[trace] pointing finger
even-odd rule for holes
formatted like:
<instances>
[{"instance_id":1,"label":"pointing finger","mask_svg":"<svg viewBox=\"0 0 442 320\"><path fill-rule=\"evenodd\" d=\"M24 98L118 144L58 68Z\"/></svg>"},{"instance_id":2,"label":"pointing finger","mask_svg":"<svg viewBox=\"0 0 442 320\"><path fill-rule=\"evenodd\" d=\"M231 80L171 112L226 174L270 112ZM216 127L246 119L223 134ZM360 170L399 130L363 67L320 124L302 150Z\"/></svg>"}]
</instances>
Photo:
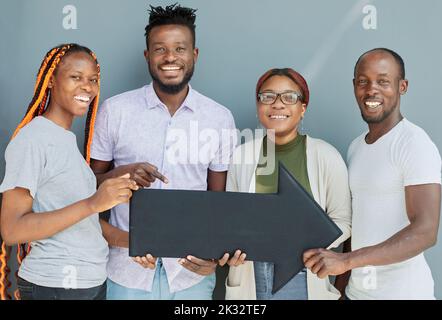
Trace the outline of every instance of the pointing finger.
<instances>
[{"instance_id":1,"label":"pointing finger","mask_svg":"<svg viewBox=\"0 0 442 320\"><path fill-rule=\"evenodd\" d=\"M167 178L168 177L166 177L156 170L151 173L154 177L155 177L162 181L163 182L167 184L169 182Z\"/></svg>"}]
</instances>

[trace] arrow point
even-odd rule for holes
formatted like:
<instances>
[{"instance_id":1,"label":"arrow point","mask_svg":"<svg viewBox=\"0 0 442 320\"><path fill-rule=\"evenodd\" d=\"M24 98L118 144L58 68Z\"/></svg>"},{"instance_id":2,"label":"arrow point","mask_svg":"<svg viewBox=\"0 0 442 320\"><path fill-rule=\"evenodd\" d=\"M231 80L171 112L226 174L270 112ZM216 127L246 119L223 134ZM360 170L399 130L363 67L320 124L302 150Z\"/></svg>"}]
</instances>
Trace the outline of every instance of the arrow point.
<instances>
[{"instance_id":1,"label":"arrow point","mask_svg":"<svg viewBox=\"0 0 442 320\"><path fill-rule=\"evenodd\" d=\"M274 277L273 281L272 294L274 294L283 287L296 275L303 269L303 266L300 267L296 265L296 263L279 262L274 264Z\"/></svg>"}]
</instances>

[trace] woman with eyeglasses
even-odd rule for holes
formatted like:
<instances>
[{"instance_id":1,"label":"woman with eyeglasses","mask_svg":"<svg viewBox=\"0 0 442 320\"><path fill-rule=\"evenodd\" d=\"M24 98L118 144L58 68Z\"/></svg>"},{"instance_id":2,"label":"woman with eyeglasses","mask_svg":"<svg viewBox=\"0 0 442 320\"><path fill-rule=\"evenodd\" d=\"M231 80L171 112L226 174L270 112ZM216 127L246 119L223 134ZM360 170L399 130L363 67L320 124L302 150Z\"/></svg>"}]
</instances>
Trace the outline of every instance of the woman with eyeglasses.
<instances>
[{"instance_id":1,"label":"woman with eyeglasses","mask_svg":"<svg viewBox=\"0 0 442 320\"><path fill-rule=\"evenodd\" d=\"M318 203L344 233L330 247L336 247L350 236L351 222L351 207L346 165L338 151L326 142L300 133L299 128L309 103L309 88L302 75L290 68L283 69L271 69L261 76L256 86L256 100L258 120L267 131L267 135L262 139L246 142L235 151L228 173L227 184L227 191L242 192L271 193L277 192L278 178L278 161L282 163L304 188ZM273 263L246 261L246 252L237 251L228 261L230 267L226 285L226 299L256 299L260 300L277 299L301 300L312 299L338 299L340 295L339 291L331 285L328 278L321 279L305 268L296 275L282 288L273 295L271 291L273 284ZM275 153L275 167L271 170L260 170L261 164L273 149ZM254 159L254 164L246 163L240 159ZM250 155L255 149L260 150L259 155ZM254 143L256 148L249 146Z\"/></svg>"}]
</instances>

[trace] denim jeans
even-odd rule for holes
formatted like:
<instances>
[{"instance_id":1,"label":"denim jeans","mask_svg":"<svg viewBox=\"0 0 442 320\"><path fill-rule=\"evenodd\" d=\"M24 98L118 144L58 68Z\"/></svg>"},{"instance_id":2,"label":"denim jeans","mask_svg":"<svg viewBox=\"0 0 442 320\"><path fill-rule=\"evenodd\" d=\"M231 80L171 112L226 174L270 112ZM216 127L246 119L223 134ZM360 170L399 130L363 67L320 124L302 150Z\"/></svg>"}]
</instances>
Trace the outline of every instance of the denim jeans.
<instances>
[{"instance_id":1,"label":"denim jeans","mask_svg":"<svg viewBox=\"0 0 442 320\"><path fill-rule=\"evenodd\" d=\"M216 283L216 277L215 273L205 277L202 281L189 288L172 293L170 292L166 273L160 258L158 259L151 292L139 289L134 289L125 287L116 283L110 279L107 280L107 299L110 300L212 300L213 291Z\"/></svg>"},{"instance_id":2,"label":"denim jeans","mask_svg":"<svg viewBox=\"0 0 442 320\"><path fill-rule=\"evenodd\" d=\"M40 286L29 282L21 278L18 278L17 285L20 295L21 300L106 300L106 282L99 286L85 289L72 289L56 288Z\"/></svg>"},{"instance_id":3,"label":"denim jeans","mask_svg":"<svg viewBox=\"0 0 442 320\"><path fill-rule=\"evenodd\" d=\"M257 300L308 300L307 285L307 274L305 269L304 269L292 278L290 281L274 294L272 292L274 273L274 264L266 262L254 262L256 289Z\"/></svg>"}]
</instances>

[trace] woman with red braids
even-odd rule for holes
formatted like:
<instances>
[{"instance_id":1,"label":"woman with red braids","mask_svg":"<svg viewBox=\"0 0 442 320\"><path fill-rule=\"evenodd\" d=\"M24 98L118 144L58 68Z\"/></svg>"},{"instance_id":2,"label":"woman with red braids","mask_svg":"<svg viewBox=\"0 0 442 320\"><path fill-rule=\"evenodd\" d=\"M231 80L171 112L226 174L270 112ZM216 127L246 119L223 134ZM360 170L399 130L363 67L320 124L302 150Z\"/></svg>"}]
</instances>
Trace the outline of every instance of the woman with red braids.
<instances>
[{"instance_id":1,"label":"woman with red braids","mask_svg":"<svg viewBox=\"0 0 442 320\"><path fill-rule=\"evenodd\" d=\"M99 97L100 69L94 53L88 48L75 44L64 44L49 50L39 70L32 100L24 118L15 131L5 153L6 165L5 176L0 188L3 195L1 214L2 254L1 279L5 280L7 268L5 257L6 245L18 244L19 266L16 298L27 299L106 299L106 266L108 254L108 245L103 237L97 214L128 200L134 190L138 189L135 182L128 175L108 180L96 190L96 179L89 166L91 141ZM87 114L84 159L78 149L75 134L70 131L74 118ZM6 299L8 286L2 285L0 294ZM27 251L24 243L31 243Z\"/></svg>"},{"instance_id":2,"label":"woman with red braids","mask_svg":"<svg viewBox=\"0 0 442 320\"><path fill-rule=\"evenodd\" d=\"M282 162L289 171L326 212L344 234L331 245L336 247L350 236L351 214L350 194L347 178L347 169L341 156L336 149L324 141L310 137L299 130L309 102L310 95L307 83L302 75L290 68L272 69L260 77L256 88L256 102L258 119L267 132L266 137L246 142L235 151L227 176L227 191L243 192L272 193L277 192L278 178L278 162ZM321 279L306 269L302 270L277 292L272 294L274 267L272 263L245 261L247 255L238 250L228 263L231 267L226 282L226 299L256 299L260 300L279 299L289 300L324 299L338 299L340 294L330 283L328 279ZM275 161L263 165L266 159L270 159L274 155Z\"/></svg>"}]
</instances>

